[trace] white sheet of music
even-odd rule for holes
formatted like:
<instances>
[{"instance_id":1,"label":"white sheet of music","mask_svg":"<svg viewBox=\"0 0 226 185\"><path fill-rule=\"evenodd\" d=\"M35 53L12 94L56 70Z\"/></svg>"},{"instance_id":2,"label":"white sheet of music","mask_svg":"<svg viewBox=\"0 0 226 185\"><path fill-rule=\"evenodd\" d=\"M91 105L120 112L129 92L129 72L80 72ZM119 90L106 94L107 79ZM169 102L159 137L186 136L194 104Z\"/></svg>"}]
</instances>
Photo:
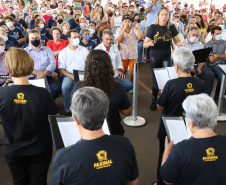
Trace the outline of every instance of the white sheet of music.
<instances>
[{"instance_id":1,"label":"white sheet of music","mask_svg":"<svg viewBox=\"0 0 226 185\"><path fill-rule=\"evenodd\" d=\"M69 122L58 122L58 125L61 135L65 148L66 147L70 146L74 144L79 140L81 139L79 131L76 125L75 121L71 121Z\"/></svg>"},{"instance_id":2,"label":"white sheet of music","mask_svg":"<svg viewBox=\"0 0 226 185\"><path fill-rule=\"evenodd\" d=\"M57 122L61 135L65 148L66 147L70 146L74 144L81 139L81 137L78 129L74 120L70 121L64 122ZM105 134L110 135L110 134L106 120L105 120L102 128Z\"/></svg>"},{"instance_id":3,"label":"white sheet of music","mask_svg":"<svg viewBox=\"0 0 226 185\"><path fill-rule=\"evenodd\" d=\"M226 73L226 65L219 64L218 66Z\"/></svg>"},{"instance_id":4,"label":"white sheet of music","mask_svg":"<svg viewBox=\"0 0 226 185\"><path fill-rule=\"evenodd\" d=\"M46 88L45 84L45 80L46 79L43 78L39 79L29 80L30 84L34 85L34 86Z\"/></svg>"},{"instance_id":5,"label":"white sheet of music","mask_svg":"<svg viewBox=\"0 0 226 185\"><path fill-rule=\"evenodd\" d=\"M165 68L161 69L154 70L155 75L156 79L159 89L163 89L163 88L168 80L170 79L169 77L168 70Z\"/></svg>"},{"instance_id":6,"label":"white sheet of music","mask_svg":"<svg viewBox=\"0 0 226 185\"><path fill-rule=\"evenodd\" d=\"M79 74L79 81L83 81L84 79L84 74Z\"/></svg>"},{"instance_id":7,"label":"white sheet of music","mask_svg":"<svg viewBox=\"0 0 226 185\"><path fill-rule=\"evenodd\" d=\"M167 67L170 79L174 79L178 78L178 76L176 72L174 65L173 67Z\"/></svg>"},{"instance_id":8,"label":"white sheet of music","mask_svg":"<svg viewBox=\"0 0 226 185\"><path fill-rule=\"evenodd\" d=\"M177 144L177 143L182 141L186 139L188 139L188 135L185 124L183 120L166 120L166 122L169 132L171 139L173 142L173 144Z\"/></svg>"}]
</instances>

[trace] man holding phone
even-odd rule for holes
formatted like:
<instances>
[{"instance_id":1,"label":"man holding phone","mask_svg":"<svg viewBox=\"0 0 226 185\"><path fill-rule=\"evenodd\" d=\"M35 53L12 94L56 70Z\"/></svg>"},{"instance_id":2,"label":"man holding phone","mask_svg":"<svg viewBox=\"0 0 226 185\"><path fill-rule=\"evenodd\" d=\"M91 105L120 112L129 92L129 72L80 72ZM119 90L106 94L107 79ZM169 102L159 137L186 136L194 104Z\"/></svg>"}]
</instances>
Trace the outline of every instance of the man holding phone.
<instances>
[{"instance_id":1,"label":"man holding phone","mask_svg":"<svg viewBox=\"0 0 226 185\"><path fill-rule=\"evenodd\" d=\"M143 34L139 27L138 23L136 22L132 23L132 17L129 15L124 15L122 19L122 27L118 28L116 31L116 39L119 44L119 50L121 55L123 68L125 75L129 66L129 79L132 83L133 81L133 63L137 61L138 55L138 49L137 44L138 40L142 40L143 38Z\"/></svg>"}]
</instances>

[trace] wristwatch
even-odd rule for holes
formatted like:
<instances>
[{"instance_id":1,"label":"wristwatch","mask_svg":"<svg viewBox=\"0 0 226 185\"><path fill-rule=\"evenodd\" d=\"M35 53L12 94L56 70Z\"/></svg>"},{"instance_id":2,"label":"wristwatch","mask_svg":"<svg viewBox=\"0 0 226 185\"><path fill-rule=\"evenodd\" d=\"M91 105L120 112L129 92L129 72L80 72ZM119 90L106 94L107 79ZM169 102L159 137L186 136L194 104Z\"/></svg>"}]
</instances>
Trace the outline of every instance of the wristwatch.
<instances>
[{"instance_id":1,"label":"wristwatch","mask_svg":"<svg viewBox=\"0 0 226 185\"><path fill-rule=\"evenodd\" d=\"M123 74L123 69L119 68L118 67L118 71L122 72Z\"/></svg>"}]
</instances>

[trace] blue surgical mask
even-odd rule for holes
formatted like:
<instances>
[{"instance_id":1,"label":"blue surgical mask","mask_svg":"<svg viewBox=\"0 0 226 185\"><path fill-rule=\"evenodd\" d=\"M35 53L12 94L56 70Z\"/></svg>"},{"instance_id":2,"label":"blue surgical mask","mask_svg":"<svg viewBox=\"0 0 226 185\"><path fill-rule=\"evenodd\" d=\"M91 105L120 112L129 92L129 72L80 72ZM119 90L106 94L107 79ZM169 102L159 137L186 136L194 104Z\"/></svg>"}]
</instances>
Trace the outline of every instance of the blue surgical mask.
<instances>
[{"instance_id":1,"label":"blue surgical mask","mask_svg":"<svg viewBox=\"0 0 226 185\"><path fill-rule=\"evenodd\" d=\"M52 14L52 15L54 19L57 15L58 14Z\"/></svg>"},{"instance_id":2,"label":"blue surgical mask","mask_svg":"<svg viewBox=\"0 0 226 185\"><path fill-rule=\"evenodd\" d=\"M90 38L90 36L84 36L82 37L86 40L89 40Z\"/></svg>"},{"instance_id":3,"label":"blue surgical mask","mask_svg":"<svg viewBox=\"0 0 226 185\"><path fill-rule=\"evenodd\" d=\"M222 38L222 34L215 36L215 40L220 41Z\"/></svg>"},{"instance_id":4,"label":"blue surgical mask","mask_svg":"<svg viewBox=\"0 0 226 185\"><path fill-rule=\"evenodd\" d=\"M93 29L89 29L90 33L90 34L94 34L95 32L95 30Z\"/></svg>"}]
</instances>

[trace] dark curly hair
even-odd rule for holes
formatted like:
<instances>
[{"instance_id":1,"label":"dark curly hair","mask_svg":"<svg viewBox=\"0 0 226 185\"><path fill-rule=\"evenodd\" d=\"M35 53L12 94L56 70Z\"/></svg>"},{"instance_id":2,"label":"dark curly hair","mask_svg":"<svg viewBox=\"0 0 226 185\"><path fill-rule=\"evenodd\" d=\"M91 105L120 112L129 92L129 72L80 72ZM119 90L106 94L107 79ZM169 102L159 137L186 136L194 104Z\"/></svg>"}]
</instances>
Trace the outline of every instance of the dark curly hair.
<instances>
[{"instance_id":1,"label":"dark curly hair","mask_svg":"<svg viewBox=\"0 0 226 185\"><path fill-rule=\"evenodd\" d=\"M96 49L98 50L92 50L87 57L85 64L84 79L82 83L82 87L89 86L95 87L100 89L108 95L114 91L114 85L116 81L114 77L114 72L112 64L111 59L108 53L102 50Z\"/></svg>"}]
</instances>

